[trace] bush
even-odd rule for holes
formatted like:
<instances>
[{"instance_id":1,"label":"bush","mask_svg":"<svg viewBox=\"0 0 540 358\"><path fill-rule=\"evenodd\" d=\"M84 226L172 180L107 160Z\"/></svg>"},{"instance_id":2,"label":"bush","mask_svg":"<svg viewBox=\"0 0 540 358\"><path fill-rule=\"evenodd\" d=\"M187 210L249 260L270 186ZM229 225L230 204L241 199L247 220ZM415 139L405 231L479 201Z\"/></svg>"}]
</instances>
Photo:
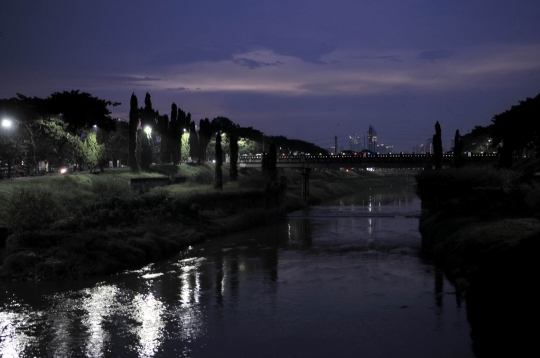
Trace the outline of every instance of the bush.
<instances>
[{"instance_id":1,"label":"bush","mask_svg":"<svg viewBox=\"0 0 540 358\"><path fill-rule=\"evenodd\" d=\"M26 188L15 188L12 193L8 195L1 209L8 225L12 227L17 231L42 229L49 226L56 218L59 210L56 203L53 199L50 191L45 191L47 189L32 187Z\"/></svg>"}]
</instances>

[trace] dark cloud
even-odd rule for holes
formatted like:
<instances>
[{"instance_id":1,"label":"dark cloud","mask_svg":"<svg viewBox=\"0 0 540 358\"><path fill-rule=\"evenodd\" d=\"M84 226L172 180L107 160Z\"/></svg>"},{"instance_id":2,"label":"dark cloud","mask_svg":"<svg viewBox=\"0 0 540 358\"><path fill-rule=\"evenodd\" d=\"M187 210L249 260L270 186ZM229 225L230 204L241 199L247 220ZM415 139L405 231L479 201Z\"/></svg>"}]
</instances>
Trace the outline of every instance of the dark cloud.
<instances>
[{"instance_id":1,"label":"dark cloud","mask_svg":"<svg viewBox=\"0 0 540 358\"><path fill-rule=\"evenodd\" d=\"M424 51L419 54L418 58L429 61L434 62L437 60L445 59L450 57L454 55L454 51L442 50L432 50L428 51Z\"/></svg>"},{"instance_id":2,"label":"dark cloud","mask_svg":"<svg viewBox=\"0 0 540 358\"><path fill-rule=\"evenodd\" d=\"M105 79L117 81L130 82L136 82L145 81L143 82L152 81L163 81L160 78L146 77L126 76L106 76Z\"/></svg>"},{"instance_id":3,"label":"dark cloud","mask_svg":"<svg viewBox=\"0 0 540 358\"><path fill-rule=\"evenodd\" d=\"M310 63L325 65L327 62L321 60L321 57L332 52L336 49L336 45L326 42L310 38L298 37L290 35L286 37L277 36L261 38L260 41L263 45L278 54L299 58L304 61Z\"/></svg>"},{"instance_id":4,"label":"dark cloud","mask_svg":"<svg viewBox=\"0 0 540 358\"><path fill-rule=\"evenodd\" d=\"M276 66L284 64L282 63L284 62L278 61L271 63L263 62L249 59L245 58L238 58L232 61L234 62L234 63L244 67L248 67L249 69L253 69L270 66Z\"/></svg>"},{"instance_id":5,"label":"dark cloud","mask_svg":"<svg viewBox=\"0 0 540 358\"><path fill-rule=\"evenodd\" d=\"M168 88L165 90L170 91L182 91L189 90L189 88L183 87L178 87L174 88Z\"/></svg>"},{"instance_id":6,"label":"dark cloud","mask_svg":"<svg viewBox=\"0 0 540 358\"><path fill-rule=\"evenodd\" d=\"M399 56L393 55L385 55L383 56L355 56L352 58L359 59L379 60L383 60L395 62L403 62L403 61Z\"/></svg>"},{"instance_id":7,"label":"dark cloud","mask_svg":"<svg viewBox=\"0 0 540 358\"><path fill-rule=\"evenodd\" d=\"M187 64L207 61L210 62L216 62L234 59L233 54L235 50L234 47L229 49L225 48L214 47L208 48L192 46L183 46L172 52L163 53L147 63L150 65L164 65Z\"/></svg>"}]
</instances>

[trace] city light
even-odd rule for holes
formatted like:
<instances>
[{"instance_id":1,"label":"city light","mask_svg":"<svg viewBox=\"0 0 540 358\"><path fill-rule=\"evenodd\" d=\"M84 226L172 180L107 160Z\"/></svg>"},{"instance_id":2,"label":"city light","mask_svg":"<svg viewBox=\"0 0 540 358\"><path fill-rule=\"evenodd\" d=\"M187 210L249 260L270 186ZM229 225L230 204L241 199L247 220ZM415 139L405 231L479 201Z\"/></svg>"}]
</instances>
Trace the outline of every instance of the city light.
<instances>
[{"instance_id":1,"label":"city light","mask_svg":"<svg viewBox=\"0 0 540 358\"><path fill-rule=\"evenodd\" d=\"M152 131L152 128L150 126L146 126L144 129L144 132L148 135L150 135Z\"/></svg>"},{"instance_id":2,"label":"city light","mask_svg":"<svg viewBox=\"0 0 540 358\"><path fill-rule=\"evenodd\" d=\"M2 119L1 123L2 127L11 127L12 123L12 121L8 119Z\"/></svg>"}]
</instances>

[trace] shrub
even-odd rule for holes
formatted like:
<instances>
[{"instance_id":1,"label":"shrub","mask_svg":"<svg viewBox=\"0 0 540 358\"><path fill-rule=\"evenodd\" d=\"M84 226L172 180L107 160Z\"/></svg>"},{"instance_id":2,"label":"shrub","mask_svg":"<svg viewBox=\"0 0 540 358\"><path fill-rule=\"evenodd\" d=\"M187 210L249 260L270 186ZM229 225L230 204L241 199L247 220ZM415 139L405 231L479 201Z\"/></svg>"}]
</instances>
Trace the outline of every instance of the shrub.
<instances>
[{"instance_id":1,"label":"shrub","mask_svg":"<svg viewBox=\"0 0 540 358\"><path fill-rule=\"evenodd\" d=\"M50 225L56 219L58 212L58 208L56 203L53 199L50 191L42 188L30 187L26 188L15 188L12 193L8 195L1 209L8 224L17 231L42 229Z\"/></svg>"}]
</instances>

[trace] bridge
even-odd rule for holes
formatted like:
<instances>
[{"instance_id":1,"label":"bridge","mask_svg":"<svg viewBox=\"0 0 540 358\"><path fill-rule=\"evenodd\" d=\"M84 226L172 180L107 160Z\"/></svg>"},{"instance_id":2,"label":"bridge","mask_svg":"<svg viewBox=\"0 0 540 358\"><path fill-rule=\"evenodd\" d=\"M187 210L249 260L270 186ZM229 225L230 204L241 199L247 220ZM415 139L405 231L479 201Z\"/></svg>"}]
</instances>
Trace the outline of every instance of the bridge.
<instances>
[{"instance_id":1,"label":"bridge","mask_svg":"<svg viewBox=\"0 0 540 358\"><path fill-rule=\"evenodd\" d=\"M338 169L361 170L371 170L383 168L409 169L422 170L428 167L434 167L434 155L429 153L421 154L371 154L367 153L356 155L281 155L277 157L276 167L281 168L292 168L301 170L302 178L302 191L301 195L304 200L307 200L309 193L309 174L312 169ZM497 159L496 153L466 153L464 156L465 165L476 164L491 163ZM242 168L262 168L262 156L244 156L239 156L238 162L238 166ZM443 154L441 162L443 166L451 166L453 161L453 154Z\"/></svg>"}]
</instances>

